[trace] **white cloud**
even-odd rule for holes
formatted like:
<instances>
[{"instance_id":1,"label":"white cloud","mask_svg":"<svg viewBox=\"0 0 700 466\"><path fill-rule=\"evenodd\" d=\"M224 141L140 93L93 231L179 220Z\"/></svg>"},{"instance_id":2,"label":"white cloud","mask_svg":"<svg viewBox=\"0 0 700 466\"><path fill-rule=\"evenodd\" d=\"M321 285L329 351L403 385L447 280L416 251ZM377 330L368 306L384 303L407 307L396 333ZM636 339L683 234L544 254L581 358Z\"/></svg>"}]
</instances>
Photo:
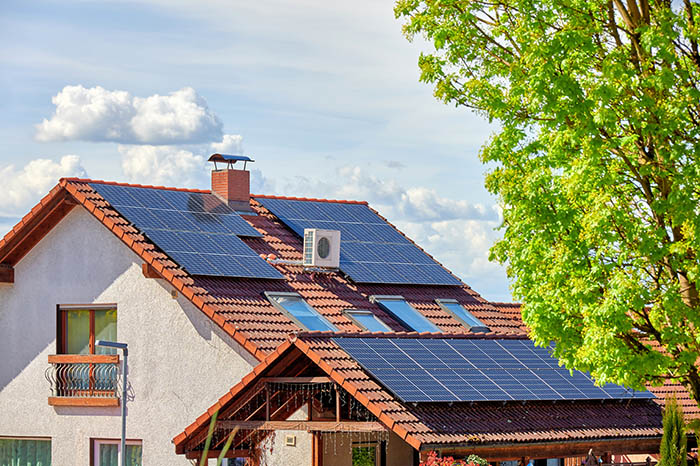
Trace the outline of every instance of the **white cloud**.
<instances>
[{"instance_id":1,"label":"white cloud","mask_svg":"<svg viewBox=\"0 0 700 466\"><path fill-rule=\"evenodd\" d=\"M122 156L122 169L129 182L153 185L163 185L183 187L205 187L208 174L205 157L184 149L172 146L132 145L120 145L118 149Z\"/></svg>"},{"instance_id":2,"label":"white cloud","mask_svg":"<svg viewBox=\"0 0 700 466\"><path fill-rule=\"evenodd\" d=\"M224 134L221 142L211 144L211 148L213 152L217 153L226 154L242 154L242 135Z\"/></svg>"},{"instance_id":3,"label":"white cloud","mask_svg":"<svg viewBox=\"0 0 700 466\"><path fill-rule=\"evenodd\" d=\"M44 119L37 127L36 138L40 141L80 140L98 142L108 141L129 144L149 144L156 145L194 143L204 143L216 140L222 137L222 124L218 117L208 108L207 102L190 87L185 87L166 96L156 94L145 98L135 97L125 91L110 91L99 86L88 88L78 85L65 87L51 100L56 107L54 115L49 119Z\"/></svg>"},{"instance_id":4,"label":"white cloud","mask_svg":"<svg viewBox=\"0 0 700 466\"><path fill-rule=\"evenodd\" d=\"M176 146L172 145L119 145L118 149L122 156L122 170L128 181L133 183L198 188L208 188L210 184L209 178L211 167L207 162L210 151L225 153L242 153L242 135L224 134L221 141L205 145ZM260 173L252 170L251 183L254 188L267 189L272 185Z\"/></svg>"},{"instance_id":5,"label":"white cloud","mask_svg":"<svg viewBox=\"0 0 700 466\"><path fill-rule=\"evenodd\" d=\"M0 168L0 177L3 181L3 196L0 196L0 211L6 213L23 214L55 185L61 177L87 177L87 173L81 164L80 158L76 155L65 155L58 162L48 159L34 159L21 168L10 165Z\"/></svg>"}]
</instances>

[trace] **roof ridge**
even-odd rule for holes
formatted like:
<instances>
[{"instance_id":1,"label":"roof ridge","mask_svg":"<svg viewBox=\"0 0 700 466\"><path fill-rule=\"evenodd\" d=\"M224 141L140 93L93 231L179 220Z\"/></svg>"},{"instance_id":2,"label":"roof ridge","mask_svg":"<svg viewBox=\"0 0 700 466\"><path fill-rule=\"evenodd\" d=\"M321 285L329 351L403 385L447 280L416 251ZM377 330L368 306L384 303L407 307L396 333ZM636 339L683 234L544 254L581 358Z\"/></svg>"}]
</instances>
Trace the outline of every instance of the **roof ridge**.
<instances>
[{"instance_id":1,"label":"roof ridge","mask_svg":"<svg viewBox=\"0 0 700 466\"><path fill-rule=\"evenodd\" d=\"M367 201L348 200L330 199L315 198L297 197L289 196L267 195L251 194L251 198L275 199L317 202L340 203L349 204L353 204L368 205Z\"/></svg>"},{"instance_id":2,"label":"roof ridge","mask_svg":"<svg viewBox=\"0 0 700 466\"><path fill-rule=\"evenodd\" d=\"M359 338L407 338L430 339L477 339L481 340L488 339L501 339L528 340L528 336L517 332L509 333L489 332L467 333L415 332L349 332L327 331L304 331L291 334L289 338L293 340L297 339L312 338L336 338L340 337Z\"/></svg>"},{"instance_id":3,"label":"roof ridge","mask_svg":"<svg viewBox=\"0 0 700 466\"><path fill-rule=\"evenodd\" d=\"M144 188L164 190L186 192L190 192L206 194L211 194L211 190L206 190L190 188L182 188L161 186L137 184L121 182L111 181L72 177L64 177L59 180L59 182L64 181L72 183L92 183L110 185L122 186L140 188Z\"/></svg>"}]
</instances>

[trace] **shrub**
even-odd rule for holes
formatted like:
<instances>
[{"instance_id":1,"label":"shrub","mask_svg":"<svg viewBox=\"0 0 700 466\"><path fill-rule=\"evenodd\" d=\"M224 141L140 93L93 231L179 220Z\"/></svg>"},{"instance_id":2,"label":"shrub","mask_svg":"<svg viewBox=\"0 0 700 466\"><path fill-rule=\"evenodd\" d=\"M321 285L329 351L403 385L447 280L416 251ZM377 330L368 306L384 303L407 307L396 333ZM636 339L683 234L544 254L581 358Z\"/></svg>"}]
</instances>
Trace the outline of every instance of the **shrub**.
<instances>
[{"instance_id":1,"label":"shrub","mask_svg":"<svg viewBox=\"0 0 700 466\"><path fill-rule=\"evenodd\" d=\"M663 415L663 435L660 448L660 455L659 466L685 466L687 459L687 440L683 413L674 396L667 398Z\"/></svg>"}]
</instances>

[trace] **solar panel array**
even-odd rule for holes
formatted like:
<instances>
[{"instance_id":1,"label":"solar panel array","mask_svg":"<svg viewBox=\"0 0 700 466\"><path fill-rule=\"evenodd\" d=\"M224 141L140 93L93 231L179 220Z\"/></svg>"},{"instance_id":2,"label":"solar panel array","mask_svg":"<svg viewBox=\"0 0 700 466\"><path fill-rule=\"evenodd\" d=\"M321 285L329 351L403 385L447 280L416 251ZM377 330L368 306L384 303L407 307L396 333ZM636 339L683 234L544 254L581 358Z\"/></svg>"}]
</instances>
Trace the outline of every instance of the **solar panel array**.
<instances>
[{"instance_id":1,"label":"solar panel array","mask_svg":"<svg viewBox=\"0 0 700 466\"><path fill-rule=\"evenodd\" d=\"M436 285L461 285L461 282L365 205L335 202L302 201L285 199L259 198L257 200L294 231L303 238L304 228L315 228L341 231L340 269L356 282L361 283Z\"/></svg>"},{"instance_id":2,"label":"solar panel array","mask_svg":"<svg viewBox=\"0 0 700 466\"><path fill-rule=\"evenodd\" d=\"M262 259L238 237L259 237L263 236L218 198L210 194L148 188L142 188L94 183L90 185L123 216L132 223L171 258L191 274L232 277L283 279L282 275L273 267Z\"/></svg>"},{"instance_id":3,"label":"solar panel array","mask_svg":"<svg viewBox=\"0 0 700 466\"><path fill-rule=\"evenodd\" d=\"M558 366L557 360L550 355L548 349L536 347L530 340L354 338L333 338L333 340L384 386L404 402L440 402L566 400L599 400L610 399L655 398L649 391L636 391L612 384L597 388L590 376L582 372L569 370Z\"/></svg>"}]
</instances>

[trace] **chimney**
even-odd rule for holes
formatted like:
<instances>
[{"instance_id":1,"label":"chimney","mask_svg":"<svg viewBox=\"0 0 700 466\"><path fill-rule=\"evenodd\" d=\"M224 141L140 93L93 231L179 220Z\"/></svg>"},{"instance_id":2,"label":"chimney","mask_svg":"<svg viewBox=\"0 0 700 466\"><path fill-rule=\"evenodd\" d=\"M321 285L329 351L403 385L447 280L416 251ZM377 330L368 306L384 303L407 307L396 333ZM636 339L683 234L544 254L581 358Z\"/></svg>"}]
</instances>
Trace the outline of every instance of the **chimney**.
<instances>
[{"instance_id":1,"label":"chimney","mask_svg":"<svg viewBox=\"0 0 700 466\"><path fill-rule=\"evenodd\" d=\"M214 163L215 167L212 171L211 191L223 200L227 202L232 209L240 211L251 211L250 204L250 172L246 170L247 162L254 162L249 157L237 155L213 154L208 160ZM243 161L244 165L243 169L234 169L233 166L237 161ZM216 162L221 162L226 164L226 168L219 169Z\"/></svg>"}]
</instances>

